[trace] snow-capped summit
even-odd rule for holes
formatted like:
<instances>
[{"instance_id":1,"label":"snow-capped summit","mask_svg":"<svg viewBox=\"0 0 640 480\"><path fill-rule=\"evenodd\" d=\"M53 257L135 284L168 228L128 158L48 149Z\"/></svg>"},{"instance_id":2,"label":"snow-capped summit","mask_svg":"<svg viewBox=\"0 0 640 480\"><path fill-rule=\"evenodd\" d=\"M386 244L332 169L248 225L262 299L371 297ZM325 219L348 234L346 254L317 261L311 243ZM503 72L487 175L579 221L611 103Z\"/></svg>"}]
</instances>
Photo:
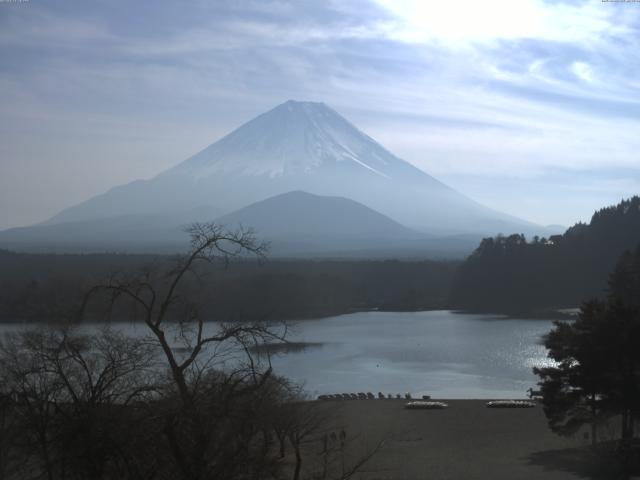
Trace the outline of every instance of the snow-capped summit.
<instances>
[{"instance_id":1,"label":"snow-capped summit","mask_svg":"<svg viewBox=\"0 0 640 480\"><path fill-rule=\"evenodd\" d=\"M341 168L358 170L364 169L383 177L393 173L391 168L394 163L401 161L333 110L322 103L289 100L243 125L225 137L179 165L175 170L199 178L220 174L261 175L273 177L313 173L323 169Z\"/></svg>"},{"instance_id":2,"label":"snow-capped summit","mask_svg":"<svg viewBox=\"0 0 640 480\"><path fill-rule=\"evenodd\" d=\"M122 215L153 214L184 211L207 205L224 214L282 193L299 190L318 195L343 197L357 201L409 227L436 234L518 232L535 230L536 226L482 206L405 161L395 156L332 109L322 103L294 101L290 100L254 118L187 160L149 180L138 181L118 187L62 212L48 222L53 223L101 218Z\"/></svg>"}]
</instances>

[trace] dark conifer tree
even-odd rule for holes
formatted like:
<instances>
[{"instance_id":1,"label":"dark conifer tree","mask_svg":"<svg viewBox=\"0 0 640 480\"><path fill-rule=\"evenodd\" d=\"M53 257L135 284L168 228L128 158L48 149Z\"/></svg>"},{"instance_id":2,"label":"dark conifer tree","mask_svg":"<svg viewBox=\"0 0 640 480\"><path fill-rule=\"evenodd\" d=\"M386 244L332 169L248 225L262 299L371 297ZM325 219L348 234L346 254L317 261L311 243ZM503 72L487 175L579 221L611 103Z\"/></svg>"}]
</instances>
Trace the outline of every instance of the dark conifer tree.
<instances>
[{"instance_id":1,"label":"dark conifer tree","mask_svg":"<svg viewBox=\"0 0 640 480\"><path fill-rule=\"evenodd\" d=\"M600 421L615 416L620 418L620 432L623 445L628 445L634 436L634 426L640 411L640 282L637 268L640 264L640 248L634 254L624 253L610 277L610 290L607 300L593 300L583 304L577 320L570 322L555 321L554 329L545 337L545 345L549 351L549 356L557 363L554 367L535 368L534 372L539 376L544 408L550 427L559 434L570 435L587 423L591 424L592 440L596 442L596 426Z\"/></svg>"}]
</instances>

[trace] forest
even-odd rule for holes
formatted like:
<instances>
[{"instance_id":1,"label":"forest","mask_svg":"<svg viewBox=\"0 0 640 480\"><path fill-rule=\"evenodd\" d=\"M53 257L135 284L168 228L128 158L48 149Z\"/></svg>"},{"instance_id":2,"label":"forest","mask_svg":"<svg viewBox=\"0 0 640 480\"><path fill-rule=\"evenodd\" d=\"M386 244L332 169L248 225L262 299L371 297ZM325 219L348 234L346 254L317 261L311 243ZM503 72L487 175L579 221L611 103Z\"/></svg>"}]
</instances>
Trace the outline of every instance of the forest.
<instances>
[{"instance_id":1,"label":"forest","mask_svg":"<svg viewBox=\"0 0 640 480\"><path fill-rule=\"evenodd\" d=\"M516 315L529 314L540 314L555 309L576 307L584 300L590 298L601 298L606 295L608 275L623 252L634 249L640 240L640 197L635 196L616 205L604 208L594 213L589 224L577 223L563 234L544 238L535 237L529 241L521 234L485 238L474 252L460 267L452 284L451 305L465 310L498 312Z\"/></svg>"},{"instance_id":2,"label":"forest","mask_svg":"<svg viewBox=\"0 0 640 480\"><path fill-rule=\"evenodd\" d=\"M635 197L595 212L589 223L577 223L561 235L528 239L522 234L485 238L466 261L420 260L388 260L270 259L267 254L262 262L239 257L229 264L220 262L206 265L200 275L185 282L190 295L198 295L203 314L209 319L223 321L246 320L282 320L314 318L365 310L409 311L447 309L529 316L557 315L555 310L576 307L587 298L602 298L607 294L607 276L622 253L634 249L640 241L640 197ZM171 265L175 256L109 253L93 254L32 254L0 250L0 322L35 322L68 318L70 312L77 308L89 286L114 275ZM92 320L104 320L105 312L93 312ZM118 319L128 319L129 312L117 312Z\"/></svg>"},{"instance_id":3,"label":"forest","mask_svg":"<svg viewBox=\"0 0 640 480\"><path fill-rule=\"evenodd\" d=\"M219 262L205 266L198 278L191 278L184 283L191 296L197 295L204 315L211 320L227 321L240 320L280 320L314 318L368 309L394 310L418 310L446 308L450 288L458 262L438 261L394 261L269 260L234 259L229 265ZM113 275L170 265L175 261L172 256L129 255L112 253L98 254L29 254L6 251L0 251L0 321L34 322L67 318L82 300L84 293L92 285ZM103 312L94 312L93 320L104 320ZM125 319L129 312L119 312Z\"/></svg>"}]
</instances>

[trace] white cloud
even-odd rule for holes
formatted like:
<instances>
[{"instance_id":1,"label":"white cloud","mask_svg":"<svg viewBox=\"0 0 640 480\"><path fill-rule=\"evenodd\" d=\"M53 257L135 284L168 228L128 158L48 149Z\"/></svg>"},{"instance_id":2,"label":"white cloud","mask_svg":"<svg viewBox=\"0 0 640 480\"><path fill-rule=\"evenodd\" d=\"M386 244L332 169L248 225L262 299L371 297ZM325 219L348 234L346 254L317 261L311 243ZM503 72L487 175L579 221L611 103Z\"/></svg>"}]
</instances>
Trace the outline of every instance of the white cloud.
<instances>
[{"instance_id":1,"label":"white cloud","mask_svg":"<svg viewBox=\"0 0 640 480\"><path fill-rule=\"evenodd\" d=\"M380 5L387 9L397 18L398 22L389 33L395 38L404 41L417 43L426 42L438 42L446 44L460 45L470 42L486 42L498 40L532 39L563 42L581 42L592 43L602 35L623 34L629 32L625 25L614 22L617 11L597 0L572 4L545 2L541 0L459 0L450 2L435 0L431 1L419 0L374 0Z\"/></svg>"},{"instance_id":2,"label":"white cloud","mask_svg":"<svg viewBox=\"0 0 640 480\"><path fill-rule=\"evenodd\" d=\"M570 68L574 75L576 75L579 79L588 83L593 83L595 80L593 71L589 64L581 61L576 61L571 64Z\"/></svg>"}]
</instances>

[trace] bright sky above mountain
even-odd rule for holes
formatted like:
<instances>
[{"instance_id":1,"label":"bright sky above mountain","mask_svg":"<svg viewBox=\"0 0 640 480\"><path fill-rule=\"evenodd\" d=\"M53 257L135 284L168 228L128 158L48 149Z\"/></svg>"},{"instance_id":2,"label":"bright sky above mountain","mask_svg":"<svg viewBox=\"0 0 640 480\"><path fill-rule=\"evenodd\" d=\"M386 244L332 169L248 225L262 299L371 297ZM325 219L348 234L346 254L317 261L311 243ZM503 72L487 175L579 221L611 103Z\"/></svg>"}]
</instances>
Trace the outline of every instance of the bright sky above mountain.
<instances>
[{"instance_id":1,"label":"bright sky above mountain","mask_svg":"<svg viewBox=\"0 0 640 480\"><path fill-rule=\"evenodd\" d=\"M399 156L488 206L543 224L566 224L588 219L593 210L640 192L640 2L511 0L457 1L382 0L290 1L60 1L0 1L0 228L34 223L117 184L151 176L183 160L251 118L290 98L325 102Z\"/></svg>"}]
</instances>

